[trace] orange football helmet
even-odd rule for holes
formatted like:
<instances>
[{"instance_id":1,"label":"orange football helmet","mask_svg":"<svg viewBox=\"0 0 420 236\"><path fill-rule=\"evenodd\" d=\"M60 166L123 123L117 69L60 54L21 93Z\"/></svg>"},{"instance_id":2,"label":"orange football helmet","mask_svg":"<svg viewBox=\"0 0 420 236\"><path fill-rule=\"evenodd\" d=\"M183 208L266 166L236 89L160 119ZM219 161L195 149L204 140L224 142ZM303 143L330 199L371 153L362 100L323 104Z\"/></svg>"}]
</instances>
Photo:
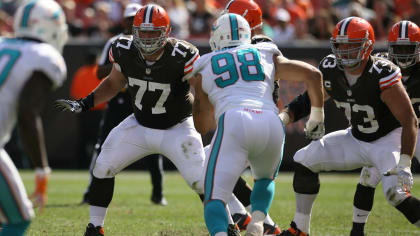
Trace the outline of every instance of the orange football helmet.
<instances>
[{"instance_id":1,"label":"orange football helmet","mask_svg":"<svg viewBox=\"0 0 420 236\"><path fill-rule=\"evenodd\" d=\"M257 28L262 26L262 12L258 4L251 0L231 0L226 6L223 12L224 13L234 13L243 16L248 22L250 26L251 30L253 30Z\"/></svg>"},{"instance_id":2,"label":"orange football helmet","mask_svg":"<svg viewBox=\"0 0 420 236\"><path fill-rule=\"evenodd\" d=\"M375 40L374 30L369 22L361 18L357 17L349 17L340 21L336 26L334 30L333 35L330 40L332 50L336 57L337 62L339 66L348 68L356 69L361 64L363 60L367 60L370 55L372 51Z\"/></svg>"},{"instance_id":3,"label":"orange football helmet","mask_svg":"<svg viewBox=\"0 0 420 236\"><path fill-rule=\"evenodd\" d=\"M139 9L136 14L134 18L133 25L133 35L134 39L133 42L136 47L145 55L149 55L154 53L160 49L165 46L168 37L170 32L170 21L167 12L161 7L157 5L153 4L148 4ZM150 37L146 35L152 35Z\"/></svg>"},{"instance_id":4,"label":"orange football helmet","mask_svg":"<svg viewBox=\"0 0 420 236\"><path fill-rule=\"evenodd\" d=\"M403 20L393 25L390 30L388 37L388 57L401 68L407 68L416 64L419 60L419 54L420 30L418 26L414 23L410 21Z\"/></svg>"}]
</instances>

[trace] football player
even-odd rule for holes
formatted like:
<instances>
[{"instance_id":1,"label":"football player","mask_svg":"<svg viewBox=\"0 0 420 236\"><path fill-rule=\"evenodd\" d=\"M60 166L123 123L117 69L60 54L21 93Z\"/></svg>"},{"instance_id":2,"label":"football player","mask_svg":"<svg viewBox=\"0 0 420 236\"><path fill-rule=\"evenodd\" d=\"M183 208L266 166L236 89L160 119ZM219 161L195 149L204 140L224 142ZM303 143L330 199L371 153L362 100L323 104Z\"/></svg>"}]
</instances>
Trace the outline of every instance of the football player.
<instances>
[{"instance_id":1,"label":"football player","mask_svg":"<svg viewBox=\"0 0 420 236\"><path fill-rule=\"evenodd\" d=\"M286 59L273 43L267 43L251 44L251 31L248 22L240 15L229 13L223 15L217 19L212 28L211 37L209 42L213 52L205 55L197 60L193 67L195 76L190 80L195 90L195 98L193 108L194 125L200 133L205 133L217 127L217 131L212 140L210 156L206 159L205 192L205 204L204 215L207 228L212 236L227 236L228 216L224 206L229 200L237 180L246 167L250 164L252 174L255 180L254 188L251 194L252 216L247 228L246 236L262 236L264 232L263 224L273 199L275 186L273 180L276 176L282 159L282 147L278 143L284 143L284 127L278 116L278 109L272 98L274 87L274 80L281 79L305 82L308 88L314 110L323 111L322 75L317 69L305 63Z\"/></svg>"},{"instance_id":2,"label":"football player","mask_svg":"<svg viewBox=\"0 0 420 236\"><path fill-rule=\"evenodd\" d=\"M332 98L339 109L344 111L350 124L350 128L333 132L299 150L294 156L296 165L293 183L296 200L296 212L290 228L279 235L309 235L310 220L313 203L318 193L320 186L318 173L322 171L341 170L352 170L365 166L377 168L380 173L389 173L380 176L383 186L383 191L388 202L405 215L410 222L420 227L420 201L408 193L412 183L412 176L410 170L411 160L416 142L418 127L418 122L409 98L401 81L401 70L389 60L371 56L375 38L372 26L364 19L357 17L348 17L339 22L335 27L331 41L332 54L324 58L320 63L319 68L323 74L324 81L325 99ZM283 120L295 121L306 115L309 111L310 102L307 98L307 94L303 94L294 100L283 113Z\"/></svg>"},{"instance_id":3,"label":"football player","mask_svg":"<svg viewBox=\"0 0 420 236\"><path fill-rule=\"evenodd\" d=\"M97 157L100 152L100 148L111 130L129 115L133 112L130 100L130 96L127 90L123 89L114 97L108 102L106 111L105 112L100 123L100 130L98 136L97 144L95 146L95 151L92 158L90 168L90 173L92 176L92 171ZM122 24L124 28L124 32L109 39L105 45L99 60L98 65L97 76L101 79L107 76L110 72L112 68L112 64L109 60L108 54L113 42L124 35L132 35L132 26L135 14L141 7L141 5L136 3L129 3L124 10ZM151 176L151 181L153 186L151 200L154 204L167 205L167 202L163 195L163 187L162 185L163 175L162 156L158 154L154 154L147 158L148 166ZM86 190L83 197L82 203L88 203L88 198L91 184L90 183ZM91 176L90 181L91 183L92 178Z\"/></svg>"},{"instance_id":4,"label":"football player","mask_svg":"<svg viewBox=\"0 0 420 236\"><path fill-rule=\"evenodd\" d=\"M61 85L66 77L66 66L61 51L67 39L67 29L66 20L61 7L54 1L48 0L29 1L18 8L14 16L14 26L15 38L6 38L0 37L0 171L0 219L3 228L0 234L2 236L22 236L29 225L34 214L31 203L27 196L24 186L17 170L4 148L10 137L13 127L17 123L25 152L30 156L36 169L35 180L34 203L42 209L47 201L47 187L50 170L48 163L40 113L51 91Z\"/></svg>"},{"instance_id":5,"label":"football player","mask_svg":"<svg viewBox=\"0 0 420 236\"><path fill-rule=\"evenodd\" d=\"M414 110L418 118L420 118L420 80L419 75L420 71L419 56L420 30L416 24L410 21L403 20L393 25L389 31L388 40L388 53L381 53L378 55L389 59L401 68L402 78L402 82L410 98ZM375 190L381 179L381 173L374 167L363 167L354 198L353 217L353 226L350 236L364 236L364 227L373 205ZM418 218L414 218L415 214L410 213L410 210L418 210L417 208L402 210L410 222L419 225ZM420 161L420 139L417 135L417 141L416 148L413 155Z\"/></svg>"},{"instance_id":6,"label":"football player","mask_svg":"<svg viewBox=\"0 0 420 236\"><path fill-rule=\"evenodd\" d=\"M193 64L199 57L198 49L187 42L173 38L169 38L170 28L169 17L163 8L154 4L148 4L140 9L135 15L133 25L133 36L122 36L113 43L109 55L110 61L114 63L111 72L93 92L85 98L77 101L67 100L57 100L56 106L61 109L77 113L88 110L95 105L110 99L127 85L131 98L134 114L129 116L110 132L102 146L101 151L95 163L89 197L90 211L90 221L85 232L85 236L104 235L103 226L107 209L112 199L114 187L115 175L132 163L151 154L162 154L172 161L190 187L198 193L203 200L203 172L205 156L200 135L194 128L192 113L192 96L189 83L186 79L193 69Z\"/></svg>"},{"instance_id":7,"label":"football player","mask_svg":"<svg viewBox=\"0 0 420 236\"><path fill-rule=\"evenodd\" d=\"M262 17L262 12L258 4L251 0L231 0L226 6L222 14L229 13L234 13L243 16L247 21L251 29L251 43L255 44L263 42L273 42L269 37L263 35L262 24L263 26ZM252 188L246 183L244 179L240 177L234 189L234 194L249 211L251 210L250 200ZM245 211L247 210L239 210L234 214L231 208L232 217L235 223L237 223L241 230L245 230L251 219L250 214ZM274 222L268 214L264 223L264 234L270 235L273 234L277 234L281 232L280 228ZM278 85L277 81L274 81L273 101L277 104L278 98ZM234 207L232 203L230 207Z\"/></svg>"}]
</instances>

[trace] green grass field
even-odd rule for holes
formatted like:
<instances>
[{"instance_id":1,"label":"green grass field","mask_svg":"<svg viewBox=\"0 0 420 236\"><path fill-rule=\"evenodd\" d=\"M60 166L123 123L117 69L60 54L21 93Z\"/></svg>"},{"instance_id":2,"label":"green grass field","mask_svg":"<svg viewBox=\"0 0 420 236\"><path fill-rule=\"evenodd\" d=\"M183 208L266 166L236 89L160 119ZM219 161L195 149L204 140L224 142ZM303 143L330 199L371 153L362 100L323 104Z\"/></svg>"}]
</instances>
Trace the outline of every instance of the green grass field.
<instances>
[{"instance_id":1,"label":"green grass field","mask_svg":"<svg viewBox=\"0 0 420 236\"><path fill-rule=\"evenodd\" d=\"M126 172L117 175L116 186L113 200L108 210L108 214L105 223L105 232L107 236L150 235L167 236L175 235L179 236L190 235L199 236L208 235L204 222L202 205L198 197L186 184L177 172L165 172L164 189L169 205L165 207L152 205L150 201L151 186L148 172ZM35 218L27 234L31 236L50 236L73 235L82 236L89 219L89 206L78 206L88 180L87 171L63 171L55 170L52 175L49 184L49 200L45 210ZM313 210L311 228L311 236L330 236L348 235L352 224L352 203L355 187L358 181L358 175L336 174L321 174L321 189ZM380 186L375 197L375 203L366 228L368 236L405 235L420 235L420 231L409 223L398 211L386 203ZM276 183L276 194L270 212L273 219L283 228L287 228L294 214L295 204L294 195L292 187L292 173L279 174ZM32 192L34 185L33 171L21 172L28 194ZM414 195L420 196L420 186L415 184L413 191ZM419 180L420 176L414 178Z\"/></svg>"}]
</instances>

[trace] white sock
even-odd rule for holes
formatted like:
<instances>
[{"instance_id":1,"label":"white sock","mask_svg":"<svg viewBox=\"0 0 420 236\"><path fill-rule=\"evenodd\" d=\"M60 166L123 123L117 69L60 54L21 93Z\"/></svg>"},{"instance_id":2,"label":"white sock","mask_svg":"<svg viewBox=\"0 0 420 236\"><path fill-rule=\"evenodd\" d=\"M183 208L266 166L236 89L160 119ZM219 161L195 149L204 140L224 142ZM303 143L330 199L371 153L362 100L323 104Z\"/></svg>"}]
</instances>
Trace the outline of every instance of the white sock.
<instances>
[{"instance_id":1,"label":"white sock","mask_svg":"<svg viewBox=\"0 0 420 236\"><path fill-rule=\"evenodd\" d=\"M275 222L273 221L269 215L268 213L265 219L264 223L271 225L275 225Z\"/></svg>"},{"instance_id":2,"label":"white sock","mask_svg":"<svg viewBox=\"0 0 420 236\"><path fill-rule=\"evenodd\" d=\"M220 233L216 233L215 236L228 236L226 232L218 232Z\"/></svg>"},{"instance_id":3,"label":"white sock","mask_svg":"<svg viewBox=\"0 0 420 236\"><path fill-rule=\"evenodd\" d=\"M353 206L353 222L358 223L366 223L369 215L370 213L370 211L362 210L357 208Z\"/></svg>"},{"instance_id":4,"label":"white sock","mask_svg":"<svg viewBox=\"0 0 420 236\"><path fill-rule=\"evenodd\" d=\"M92 223L95 227L98 226L103 226L107 210L107 208L95 206L90 206L90 223Z\"/></svg>"},{"instance_id":5,"label":"white sock","mask_svg":"<svg viewBox=\"0 0 420 236\"><path fill-rule=\"evenodd\" d=\"M228 205L225 206L225 207L228 219L228 224L234 224L234 222L231 215L230 209Z\"/></svg>"},{"instance_id":6,"label":"white sock","mask_svg":"<svg viewBox=\"0 0 420 236\"><path fill-rule=\"evenodd\" d=\"M311 212L315 198L316 198L317 194L300 194L295 192L296 202L296 210L295 215L293 220L296 224L299 230L303 231L305 233L309 234L310 232L310 224Z\"/></svg>"},{"instance_id":7,"label":"white sock","mask_svg":"<svg viewBox=\"0 0 420 236\"><path fill-rule=\"evenodd\" d=\"M229 202L228 203L229 209L231 214L233 215L238 213L241 214L246 214L247 212L247 211L240 201L232 194L232 197L231 197Z\"/></svg>"}]
</instances>

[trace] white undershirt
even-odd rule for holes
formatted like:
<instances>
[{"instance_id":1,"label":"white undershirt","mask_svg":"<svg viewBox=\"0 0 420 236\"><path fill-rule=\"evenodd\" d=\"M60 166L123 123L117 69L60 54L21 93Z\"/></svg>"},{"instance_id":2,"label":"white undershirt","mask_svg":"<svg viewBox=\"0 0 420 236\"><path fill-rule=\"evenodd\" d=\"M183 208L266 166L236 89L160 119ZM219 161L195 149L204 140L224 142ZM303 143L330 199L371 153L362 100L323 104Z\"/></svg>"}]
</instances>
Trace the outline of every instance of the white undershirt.
<instances>
[{"instance_id":1,"label":"white undershirt","mask_svg":"<svg viewBox=\"0 0 420 236\"><path fill-rule=\"evenodd\" d=\"M345 76L347 80L349 85L352 86L356 83L358 78L360 77L360 74L358 75L349 74L348 72L344 71L345 72Z\"/></svg>"}]
</instances>

